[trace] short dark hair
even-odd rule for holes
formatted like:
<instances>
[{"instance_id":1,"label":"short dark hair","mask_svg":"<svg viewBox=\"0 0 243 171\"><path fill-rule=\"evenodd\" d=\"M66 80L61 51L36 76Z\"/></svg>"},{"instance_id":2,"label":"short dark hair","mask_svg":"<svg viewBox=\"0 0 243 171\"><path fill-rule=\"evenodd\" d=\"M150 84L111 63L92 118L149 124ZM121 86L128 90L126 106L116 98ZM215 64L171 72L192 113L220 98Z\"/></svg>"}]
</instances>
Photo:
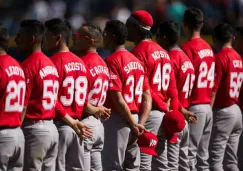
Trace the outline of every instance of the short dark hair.
<instances>
[{"instance_id":1,"label":"short dark hair","mask_svg":"<svg viewBox=\"0 0 243 171\"><path fill-rule=\"evenodd\" d=\"M118 20L111 20L106 23L106 25L105 29L106 29L112 32L117 38L117 43L118 45L122 45L125 44L126 41L128 36L128 33L126 25L122 22Z\"/></svg>"},{"instance_id":2,"label":"short dark hair","mask_svg":"<svg viewBox=\"0 0 243 171\"><path fill-rule=\"evenodd\" d=\"M25 28L29 29L28 30L28 33L31 33L33 35L43 36L44 32L45 32L45 28L43 24L44 23L39 22L41 21L35 20L29 19L31 20L24 20L20 23L20 27Z\"/></svg>"},{"instance_id":3,"label":"short dark hair","mask_svg":"<svg viewBox=\"0 0 243 171\"><path fill-rule=\"evenodd\" d=\"M1 48L5 51L9 50L8 49L9 34L7 28L5 28L1 23L0 25L0 48Z\"/></svg>"},{"instance_id":4,"label":"short dark hair","mask_svg":"<svg viewBox=\"0 0 243 171\"><path fill-rule=\"evenodd\" d=\"M51 19L45 22L45 26L47 29L49 31L55 34L59 34L62 35L63 38L67 44L68 44L72 34L72 31L71 26L67 20L58 18L54 18L52 19Z\"/></svg>"},{"instance_id":5,"label":"short dark hair","mask_svg":"<svg viewBox=\"0 0 243 171\"><path fill-rule=\"evenodd\" d=\"M142 39L152 39L152 34L150 30L147 30L139 26L138 25L139 29L139 33Z\"/></svg>"},{"instance_id":6,"label":"short dark hair","mask_svg":"<svg viewBox=\"0 0 243 171\"><path fill-rule=\"evenodd\" d=\"M173 21L166 21L162 23L161 22L159 27L160 35L162 36L166 36L168 40L169 40L172 45L173 43L173 45L178 43L180 38L180 28L179 24Z\"/></svg>"},{"instance_id":7,"label":"short dark hair","mask_svg":"<svg viewBox=\"0 0 243 171\"><path fill-rule=\"evenodd\" d=\"M101 28L97 25L92 23L86 23L81 26L86 26L88 27L88 31L91 37L92 38L96 40L100 41L102 37L102 32Z\"/></svg>"},{"instance_id":8,"label":"short dark hair","mask_svg":"<svg viewBox=\"0 0 243 171\"><path fill-rule=\"evenodd\" d=\"M193 30L199 31L201 29L203 22L204 18L204 14L203 13L200 9L196 8L190 8L186 10L184 14L183 20L186 25L187 25L190 30L195 31Z\"/></svg>"},{"instance_id":9,"label":"short dark hair","mask_svg":"<svg viewBox=\"0 0 243 171\"><path fill-rule=\"evenodd\" d=\"M218 25L214 28L213 35L213 37L222 42L225 43L229 42L233 37L235 33L234 29L228 24L227 23L223 23Z\"/></svg>"}]
</instances>

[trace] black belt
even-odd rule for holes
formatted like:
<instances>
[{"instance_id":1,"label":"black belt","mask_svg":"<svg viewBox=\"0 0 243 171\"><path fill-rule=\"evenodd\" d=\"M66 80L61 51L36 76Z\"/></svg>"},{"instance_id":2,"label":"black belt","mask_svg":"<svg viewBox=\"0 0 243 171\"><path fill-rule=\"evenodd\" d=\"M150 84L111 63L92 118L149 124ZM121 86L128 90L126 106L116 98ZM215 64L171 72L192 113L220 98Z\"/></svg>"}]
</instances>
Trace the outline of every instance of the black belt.
<instances>
[{"instance_id":1,"label":"black belt","mask_svg":"<svg viewBox=\"0 0 243 171\"><path fill-rule=\"evenodd\" d=\"M14 129L20 127L18 126L11 127L7 126L0 126L0 130L9 129Z\"/></svg>"}]
</instances>

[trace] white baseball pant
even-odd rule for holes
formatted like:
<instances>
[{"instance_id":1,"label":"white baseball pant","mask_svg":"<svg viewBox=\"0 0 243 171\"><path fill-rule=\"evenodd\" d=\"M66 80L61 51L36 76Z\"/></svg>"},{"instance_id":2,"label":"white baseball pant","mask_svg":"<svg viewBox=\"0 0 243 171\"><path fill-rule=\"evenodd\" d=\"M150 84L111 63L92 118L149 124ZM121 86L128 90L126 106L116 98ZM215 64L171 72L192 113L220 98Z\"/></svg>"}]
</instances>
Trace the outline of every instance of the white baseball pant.
<instances>
[{"instance_id":1,"label":"white baseball pant","mask_svg":"<svg viewBox=\"0 0 243 171\"><path fill-rule=\"evenodd\" d=\"M209 171L209 167L208 160L209 156L208 151L209 144L211 133L213 120L212 115L212 110L210 104L198 104L196 105L192 105L189 109L190 111L195 113L198 118L198 123L196 124L189 124L189 132L190 136L189 143L189 149L188 154L190 170L195 171L193 170L202 171Z\"/></svg>"},{"instance_id":2,"label":"white baseball pant","mask_svg":"<svg viewBox=\"0 0 243 171\"><path fill-rule=\"evenodd\" d=\"M210 170L213 171L238 171L237 150L238 150L239 140L242 130L242 116L241 111L237 104L236 106L236 104L220 109L214 109L213 116L213 125L212 134L210 142L210 156L209 160L210 164Z\"/></svg>"},{"instance_id":3,"label":"white baseball pant","mask_svg":"<svg viewBox=\"0 0 243 171\"><path fill-rule=\"evenodd\" d=\"M83 139L80 138L72 128L63 121L61 120L55 120L55 124L58 130L59 134L59 143L58 148L57 163L57 167L56 171L83 171L84 169L84 150Z\"/></svg>"},{"instance_id":4,"label":"white baseball pant","mask_svg":"<svg viewBox=\"0 0 243 171\"><path fill-rule=\"evenodd\" d=\"M84 139L84 171L102 171L102 164L101 157L101 153L103 149L104 143L104 129L103 125L100 120L94 117L94 116L90 116L86 118L81 121L90 128L92 129L93 136L90 138Z\"/></svg>"},{"instance_id":5,"label":"white baseball pant","mask_svg":"<svg viewBox=\"0 0 243 171\"><path fill-rule=\"evenodd\" d=\"M162 121L164 114L164 113L157 110L152 110L150 115L145 124L145 128L149 131L153 132L156 136L157 135L159 130L161 126ZM144 153L140 151L141 159L140 171L151 171L152 157L153 156Z\"/></svg>"},{"instance_id":6,"label":"white baseball pant","mask_svg":"<svg viewBox=\"0 0 243 171\"><path fill-rule=\"evenodd\" d=\"M140 163L140 151L137 142L137 137L133 132L128 123L122 115L117 113L111 113L111 114L110 118L106 121L104 123L105 136L104 149L102 153L103 165L103 171L139 171ZM133 116L136 122L138 121L138 116L137 114L133 114Z\"/></svg>"},{"instance_id":7,"label":"white baseball pant","mask_svg":"<svg viewBox=\"0 0 243 171\"><path fill-rule=\"evenodd\" d=\"M178 143L174 144L172 144L168 142L167 147L168 165L170 171L188 171L190 170L189 165L188 155L189 137L189 131L188 124L186 121L186 125L182 132L178 133Z\"/></svg>"},{"instance_id":8,"label":"white baseball pant","mask_svg":"<svg viewBox=\"0 0 243 171\"><path fill-rule=\"evenodd\" d=\"M13 128L1 129L0 132L0 170L3 171L21 171L23 170L24 160L24 151L25 141L24 136L22 131L19 127L17 128Z\"/></svg>"},{"instance_id":9,"label":"white baseball pant","mask_svg":"<svg viewBox=\"0 0 243 171\"><path fill-rule=\"evenodd\" d=\"M54 171L56 167L56 160L58 149L58 137L59 137L57 129L52 120L41 120L37 122L33 120L31 120L25 119L22 127L25 138L25 146L24 167L24 171Z\"/></svg>"}]
</instances>

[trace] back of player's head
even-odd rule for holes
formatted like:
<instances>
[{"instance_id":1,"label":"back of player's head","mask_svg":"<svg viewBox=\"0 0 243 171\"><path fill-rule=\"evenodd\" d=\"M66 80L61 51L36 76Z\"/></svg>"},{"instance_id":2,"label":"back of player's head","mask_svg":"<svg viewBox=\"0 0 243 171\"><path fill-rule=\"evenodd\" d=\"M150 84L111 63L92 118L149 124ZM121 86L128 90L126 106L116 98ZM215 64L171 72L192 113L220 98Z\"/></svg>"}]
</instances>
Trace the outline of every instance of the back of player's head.
<instances>
[{"instance_id":1,"label":"back of player's head","mask_svg":"<svg viewBox=\"0 0 243 171\"><path fill-rule=\"evenodd\" d=\"M59 35L61 35L63 39L64 39L66 43L68 43L71 37L72 33L71 26L67 20L65 20L58 18L53 18L53 19L46 21L45 24L46 29L54 34Z\"/></svg>"},{"instance_id":2,"label":"back of player's head","mask_svg":"<svg viewBox=\"0 0 243 171\"><path fill-rule=\"evenodd\" d=\"M1 23L0 25L0 48L4 50L5 51L7 51L8 47L9 35L7 28L5 28Z\"/></svg>"},{"instance_id":3,"label":"back of player's head","mask_svg":"<svg viewBox=\"0 0 243 171\"><path fill-rule=\"evenodd\" d=\"M192 31L199 31L201 28L203 24L204 16L203 12L199 9L195 8L190 8L186 10L184 14L183 21L186 26Z\"/></svg>"},{"instance_id":4,"label":"back of player's head","mask_svg":"<svg viewBox=\"0 0 243 171\"><path fill-rule=\"evenodd\" d=\"M126 41L128 36L128 32L125 24L122 22L118 20L110 20L112 21L108 21L106 24L105 30L110 32L113 33L117 40L117 45L121 45L125 44Z\"/></svg>"},{"instance_id":5,"label":"back of player's head","mask_svg":"<svg viewBox=\"0 0 243 171\"><path fill-rule=\"evenodd\" d=\"M81 26L86 26L88 29L88 33L89 33L91 38L97 41L100 41L102 37L102 32L101 28L97 25L92 23L86 23Z\"/></svg>"},{"instance_id":6,"label":"back of player's head","mask_svg":"<svg viewBox=\"0 0 243 171\"><path fill-rule=\"evenodd\" d=\"M213 33L213 38L215 38L220 41L224 43L226 43L230 41L231 41L234 36L235 33L234 30L229 24L223 23L224 24L220 24L215 27Z\"/></svg>"},{"instance_id":7,"label":"back of player's head","mask_svg":"<svg viewBox=\"0 0 243 171\"><path fill-rule=\"evenodd\" d=\"M44 24L37 20L33 20L31 19L29 20L24 20L20 23L20 27L26 29L27 29L28 34L32 34L30 35L35 36L39 38L39 41L42 41L42 37L45 31L45 29Z\"/></svg>"},{"instance_id":8,"label":"back of player's head","mask_svg":"<svg viewBox=\"0 0 243 171\"><path fill-rule=\"evenodd\" d=\"M161 36L165 36L170 43L171 44L177 44L179 42L180 36L180 28L179 24L173 21L166 21L162 23L161 23L159 27L160 35Z\"/></svg>"}]
</instances>

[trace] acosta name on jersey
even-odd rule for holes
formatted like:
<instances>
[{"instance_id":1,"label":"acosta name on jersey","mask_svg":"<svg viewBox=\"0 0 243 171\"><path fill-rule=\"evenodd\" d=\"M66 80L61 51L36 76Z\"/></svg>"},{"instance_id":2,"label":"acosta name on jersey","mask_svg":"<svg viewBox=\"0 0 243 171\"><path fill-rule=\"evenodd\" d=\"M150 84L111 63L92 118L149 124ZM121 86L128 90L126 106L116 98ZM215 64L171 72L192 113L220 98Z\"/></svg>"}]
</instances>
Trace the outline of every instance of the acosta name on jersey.
<instances>
[{"instance_id":1,"label":"acosta name on jersey","mask_svg":"<svg viewBox=\"0 0 243 171\"><path fill-rule=\"evenodd\" d=\"M181 67L181 68L184 74L188 69L193 69L194 70L193 64L189 61L185 61Z\"/></svg>"},{"instance_id":2,"label":"acosta name on jersey","mask_svg":"<svg viewBox=\"0 0 243 171\"><path fill-rule=\"evenodd\" d=\"M142 70L144 73L144 69L142 65L138 62L130 62L124 67L124 71L128 74L133 70Z\"/></svg>"},{"instance_id":3,"label":"acosta name on jersey","mask_svg":"<svg viewBox=\"0 0 243 171\"><path fill-rule=\"evenodd\" d=\"M159 59L160 58L165 58L169 60L170 60L170 58L168 54L166 52L162 51L157 51L153 52L152 56L154 59L155 60Z\"/></svg>"},{"instance_id":4,"label":"acosta name on jersey","mask_svg":"<svg viewBox=\"0 0 243 171\"><path fill-rule=\"evenodd\" d=\"M214 57L213 52L211 49L202 49L204 50L200 50L198 53L198 54L202 60L204 57Z\"/></svg>"},{"instance_id":5,"label":"acosta name on jersey","mask_svg":"<svg viewBox=\"0 0 243 171\"><path fill-rule=\"evenodd\" d=\"M81 71L86 73L87 71L86 72L86 68L82 63L76 62L70 62L72 63L65 64L65 68L67 73L73 71L77 71L75 70Z\"/></svg>"},{"instance_id":6,"label":"acosta name on jersey","mask_svg":"<svg viewBox=\"0 0 243 171\"><path fill-rule=\"evenodd\" d=\"M109 78L109 72L107 67L101 65L97 65L99 66L96 66L90 69L90 74L91 72L92 77L94 77L99 74L104 74L108 76Z\"/></svg>"},{"instance_id":7,"label":"acosta name on jersey","mask_svg":"<svg viewBox=\"0 0 243 171\"><path fill-rule=\"evenodd\" d=\"M6 71L6 72L8 76L9 77L13 75L15 75L20 76L24 78L25 76L24 75L24 71L22 70L23 69L17 66L10 66L4 70Z\"/></svg>"},{"instance_id":8,"label":"acosta name on jersey","mask_svg":"<svg viewBox=\"0 0 243 171\"><path fill-rule=\"evenodd\" d=\"M48 75L54 75L58 77L59 77L58 73L56 68L52 66L46 66L39 71L39 72L41 79L42 79Z\"/></svg>"}]
</instances>

